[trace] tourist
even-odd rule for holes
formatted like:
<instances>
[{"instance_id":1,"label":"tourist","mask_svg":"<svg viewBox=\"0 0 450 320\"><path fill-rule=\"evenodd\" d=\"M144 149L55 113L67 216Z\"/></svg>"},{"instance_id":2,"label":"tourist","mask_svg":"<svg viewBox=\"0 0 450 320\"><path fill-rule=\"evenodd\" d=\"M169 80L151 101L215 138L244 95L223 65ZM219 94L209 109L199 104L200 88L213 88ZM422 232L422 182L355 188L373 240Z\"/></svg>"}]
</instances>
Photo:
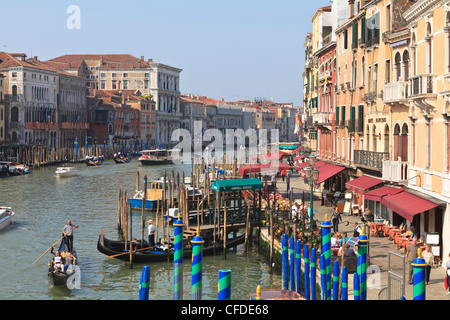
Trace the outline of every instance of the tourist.
<instances>
[{"instance_id":1,"label":"tourist","mask_svg":"<svg viewBox=\"0 0 450 320\"><path fill-rule=\"evenodd\" d=\"M431 249L431 245L426 245L426 249L422 252L422 257L425 261L427 263L426 270L426 284L428 285L429 283L431 270L434 264L434 255Z\"/></svg>"},{"instance_id":2,"label":"tourist","mask_svg":"<svg viewBox=\"0 0 450 320\"><path fill-rule=\"evenodd\" d=\"M64 259L61 255L59 250L57 251L56 251L55 255L51 261L54 268L54 271L58 271L59 268L62 271L64 271Z\"/></svg>"},{"instance_id":3,"label":"tourist","mask_svg":"<svg viewBox=\"0 0 450 320\"><path fill-rule=\"evenodd\" d=\"M331 217L332 219L333 228L334 232L338 232L338 227L339 221L342 221L342 218L339 211L337 206L336 206L333 212Z\"/></svg>"},{"instance_id":4,"label":"tourist","mask_svg":"<svg viewBox=\"0 0 450 320\"><path fill-rule=\"evenodd\" d=\"M336 237L335 233L331 233L331 247L337 247L338 245L338 241Z\"/></svg>"},{"instance_id":5,"label":"tourist","mask_svg":"<svg viewBox=\"0 0 450 320\"><path fill-rule=\"evenodd\" d=\"M71 220L68 220L67 223L62 230L63 235L65 238L67 244L67 248L68 252L72 252L73 250L73 230L76 228L78 228L78 225L72 225Z\"/></svg>"},{"instance_id":6,"label":"tourist","mask_svg":"<svg viewBox=\"0 0 450 320\"><path fill-rule=\"evenodd\" d=\"M276 186L276 174L274 174L271 176L271 180L272 186Z\"/></svg>"},{"instance_id":7,"label":"tourist","mask_svg":"<svg viewBox=\"0 0 450 320\"><path fill-rule=\"evenodd\" d=\"M281 172L282 179L283 183L285 181L286 171L284 168Z\"/></svg>"},{"instance_id":8,"label":"tourist","mask_svg":"<svg viewBox=\"0 0 450 320\"><path fill-rule=\"evenodd\" d=\"M448 291L447 295L450 295L450 252L449 255L449 259L447 260L446 267L447 268L446 271L446 276Z\"/></svg>"},{"instance_id":9,"label":"tourist","mask_svg":"<svg viewBox=\"0 0 450 320\"><path fill-rule=\"evenodd\" d=\"M291 214L294 220L295 219L299 219L298 215L299 213L298 203L296 202L295 201L291 208Z\"/></svg>"},{"instance_id":10,"label":"tourist","mask_svg":"<svg viewBox=\"0 0 450 320\"><path fill-rule=\"evenodd\" d=\"M148 220L148 231L149 247L154 247L155 245L155 236L157 228L156 227L153 223L153 220Z\"/></svg>"},{"instance_id":11,"label":"tourist","mask_svg":"<svg viewBox=\"0 0 450 320\"><path fill-rule=\"evenodd\" d=\"M354 230L353 237L358 238L361 234L362 236L362 230L360 226L359 226L357 222L354 222L353 227L354 225Z\"/></svg>"},{"instance_id":12,"label":"tourist","mask_svg":"<svg viewBox=\"0 0 450 320\"><path fill-rule=\"evenodd\" d=\"M289 193L290 185L290 172L288 172L288 175L287 173L286 177L287 193Z\"/></svg>"},{"instance_id":13,"label":"tourist","mask_svg":"<svg viewBox=\"0 0 450 320\"><path fill-rule=\"evenodd\" d=\"M409 245L407 250L405 259L406 259L405 263L407 263L409 267L409 280L408 282L411 286L413 284L412 279L413 281L413 268L412 264L415 259L418 258L418 249L420 248L417 243L417 238L413 238L411 244Z\"/></svg>"},{"instance_id":14,"label":"tourist","mask_svg":"<svg viewBox=\"0 0 450 320\"><path fill-rule=\"evenodd\" d=\"M77 264L76 263L76 257L71 253L69 253L65 259L64 270L65 271L69 270L69 272L72 271L73 265Z\"/></svg>"}]
</instances>

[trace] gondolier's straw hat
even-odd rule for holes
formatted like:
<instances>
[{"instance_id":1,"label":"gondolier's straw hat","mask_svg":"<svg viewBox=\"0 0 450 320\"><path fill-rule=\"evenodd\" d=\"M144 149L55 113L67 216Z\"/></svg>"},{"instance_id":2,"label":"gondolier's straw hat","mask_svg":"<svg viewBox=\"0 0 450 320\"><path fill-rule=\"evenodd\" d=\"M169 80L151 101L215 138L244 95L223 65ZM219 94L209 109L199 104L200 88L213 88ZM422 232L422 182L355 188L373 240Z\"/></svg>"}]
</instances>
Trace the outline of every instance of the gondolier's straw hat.
<instances>
[{"instance_id":1,"label":"gondolier's straw hat","mask_svg":"<svg viewBox=\"0 0 450 320\"><path fill-rule=\"evenodd\" d=\"M148 220L148 223L153 223L153 220Z\"/></svg>"}]
</instances>

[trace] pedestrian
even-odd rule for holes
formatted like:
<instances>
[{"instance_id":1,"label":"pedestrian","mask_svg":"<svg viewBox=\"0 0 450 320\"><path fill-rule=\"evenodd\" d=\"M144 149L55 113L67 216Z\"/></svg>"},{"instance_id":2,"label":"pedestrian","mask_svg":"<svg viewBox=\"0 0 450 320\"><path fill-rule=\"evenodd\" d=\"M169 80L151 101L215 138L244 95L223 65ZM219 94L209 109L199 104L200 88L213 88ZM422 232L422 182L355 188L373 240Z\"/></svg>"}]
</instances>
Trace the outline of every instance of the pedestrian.
<instances>
[{"instance_id":1,"label":"pedestrian","mask_svg":"<svg viewBox=\"0 0 450 320\"><path fill-rule=\"evenodd\" d=\"M362 230L360 226L359 226L357 222L354 222L353 227L354 225L354 230L353 237L358 238L361 234L362 236Z\"/></svg>"},{"instance_id":2,"label":"pedestrian","mask_svg":"<svg viewBox=\"0 0 450 320\"><path fill-rule=\"evenodd\" d=\"M271 178L271 180L272 186L276 186L276 176L274 173Z\"/></svg>"},{"instance_id":3,"label":"pedestrian","mask_svg":"<svg viewBox=\"0 0 450 320\"><path fill-rule=\"evenodd\" d=\"M289 193L290 187L290 174L288 171L288 175L287 173L286 177L287 193Z\"/></svg>"},{"instance_id":4,"label":"pedestrian","mask_svg":"<svg viewBox=\"0 0 450 320\"><path fill-rule=\"evenodd\" d=\"M153 220L148 220L148 231L149 247L154 247L155 245L155 239L156 229L157 231L155 224L154 226Z\"/></svg>"},{"instance_id":5,"label":"pedestrian","mask_svg":"<svg viewBox=\"0 0 450 320\"><path fill-rule=\"evenodd\" d=\"M415 259L418 258L418 249L420 248L418 244L417 243L417 239L415 236L412 240L412 243L408 246L405 259L409 267L409 278L408 282L411 286L413 284L412 279L413 281L413 268L412 264Z\"/></svg>"},{"instance_id":6,"label":"pedestrian","mask_svg":"<svg viewBox=\"0 0 450 320\"><path fill-rule=\"evenodd\" d=\"M450 295L450 252L449 255L449 259L447 260L446 267L447 268L446 271L446 278L448 291L447 295Z\"/></svg>"},{"instance_id":7,"label":"pedestrian","mask_svg":"<svg viewBox=\"0 0 450 320\"><path fill-rule=\"evenodd\" d=\"M426 248L422 253L422 257L425 261L427 263L426 270L426 284L428 285L429 283L431 270L434 265L434 255L431 249L431 245L428 245L427 243Z\"/></svg>"},{"instance_id":8,"label":"pedestrian","mask_svg":"<svg viewBox=\"0 0 450 320\"><path fill-rule=\"evenodd\" d=\"M333 228L334 232L338 232L338 229L339 221L342 221L342 218L337 206L336 206L332 214L332 220Z\"/></svg>"},{"instance_id":9,"label":"pedestrian","mask_svg":"<svg viewBox=\"0 0 450 320\"><path fill-rule=\"evenodd\" d=\"M294 202L294 203L291 208L291 214L293 218L297 220L299 219L298 214L299 214L299 210L297 202Z\"/></svg>"},{"instance_id":10,"label":"pedestrian","mask_svg":"<svg viewBox=\"0 0 450 320\"><path fill-rule=\"evenodd\" d=\"M281 172L282 179L283 183L285 181L286 171L284 168Z\"/></svg>"},{"instance_id":11,"label":"pedestrian","mask_svg":"<svg viewBox=\"0 0 450 320\"><path fill-rule=\"evenodd\" d=\"M71 222L71 220L68 220L67 223L62 230L63 236L65 239L67 246L68 253L73 251L73 230L76 228L78 228L78 225L73 225Z\"/></svg>"}]
</instances>

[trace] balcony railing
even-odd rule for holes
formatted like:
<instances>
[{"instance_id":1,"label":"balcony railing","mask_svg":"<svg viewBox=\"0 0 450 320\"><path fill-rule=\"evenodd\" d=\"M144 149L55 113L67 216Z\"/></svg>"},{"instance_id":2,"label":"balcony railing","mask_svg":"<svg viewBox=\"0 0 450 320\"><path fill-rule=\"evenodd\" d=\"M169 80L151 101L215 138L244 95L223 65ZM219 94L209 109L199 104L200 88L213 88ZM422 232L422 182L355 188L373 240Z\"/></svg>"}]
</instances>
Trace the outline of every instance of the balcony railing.
<instances>
[{"instance_id":1,"label":"balcony railing","mask_svg":"<svg viewBox=\"0 0 450 320\"><path fill-rule=\"evenodd\" d=\"M408 180L408 166L406 162L399 161L395 161L383 160L382 163L382 176L383 180L387 180L392 181L399 182Z\"/></svg>"},{"instance_id":2,"label":"balcony railing","mask_svg":"<svg viewBox=\"0 0 450 320\"><path fill-rule=\"evenodd\" d=\"M313 114L313 123L317 125L331 125L332 123L332 121L333 113L329 112L317 112Z\"/></svg>"},{"instance_id":3,"label":"balcony railing","mask_svg":"<svg viewBox=\"0 0 450 320\"><path fill-rule=\"evenodd\" d=\"M371 93L366 93L364 96L363 100L366 102L375 102L377 97L377 93L375 92L369 92Z\"/></svg>"},{"instance_id":4,"label":"balcony railing","mask_svg":"<svg viewBox=\"0 0 450 320\"><path fill-rule=\"evenodd\" d=\"M436 95L436 75L432 74L423 74L409 78L409 96L412 98L427 96L431 96Z\"/></svg>"},{"instance_id":5,"label":"balcony railing","mask_svg":"<svg viewBox=\"0 0 450 320\"><path fill-rule=\"evenodd\" d=\"M383 167L383 160L389 160L389 153L385 152L376 152L361 150L354 150L354 162L356 166L360 166L366 168L378 171L382 171Z\"/></svg>"},{"instance_id":6,"label":"balcony railing","mask_svg":"<svg viewBox=\"0 0 450 320\"><path fill-rule=\"evenodd\" d=\"M403 81L401 82L388 83L384 85L383 94L383 101L385 104L392 103L397 103L406 102L408 97L408 82Z\"/></svg>"}]
</instances>

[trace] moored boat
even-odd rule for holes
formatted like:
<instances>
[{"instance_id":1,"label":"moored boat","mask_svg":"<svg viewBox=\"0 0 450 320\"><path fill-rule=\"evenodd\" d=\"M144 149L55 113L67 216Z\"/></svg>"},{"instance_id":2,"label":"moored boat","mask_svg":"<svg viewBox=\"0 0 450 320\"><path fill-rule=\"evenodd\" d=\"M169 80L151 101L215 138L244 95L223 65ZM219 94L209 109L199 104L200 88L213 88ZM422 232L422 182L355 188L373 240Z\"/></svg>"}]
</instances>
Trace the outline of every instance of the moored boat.
<instances>
[{"instance_id":1,"label":"moored boat","mask_svg":"<svg viewBox=\"0 0 450 320\"><path fill-rule=\"evenodd\" d=\"M152 150L143 150L139 159L142 165L164 165L173 164L172 157L172 151L174 150L160 149L156 149Z\"/></svg>"},{"instance_id":2,"label":"moored boat","mask_svg":"<svg viewBox=\"0 0 450 320\"><path fill-rule=\"evenodd\" d=\"M139 248L133 248L132 257L132 262L142 263L146 263L163 261L167 261L167 259L173 260L173 248L168 249L164 244L161 244L154 249L156 250L150 250L146 249L146 241L141 251L140 247L140 243L136 245ZM101 229L97 245L98 251L108 256L124 261L130 261L130 254L128 250L125 250L125 241L116 241L105 238L103 230ZM212 238L211 237L202 237L205 241L205 245L203 249L203 255L212 255L214 252L219 253L223 250L223 243L217 242L215 246L212 243ZM243 234L227 240L226 245L227 249L232 248L244 243L245 239L245 234ZM183 250L183 257L188 258L192 256L192 247L189 242L191 241L185 239L184 243L187 245Z\"/></svg>"},{"instance_id":3,"label":"moored boat","mask_svg":"<svg viewBox=\"0 0 450 320\"><path fill-rule=\"evenodd\" d=\"M30 173L33 169L27 165L22 164L14 162L8 162L10 161L6 162L1 162L0 165L0 176L5 177L23 175Z\"/></svg>"},{"instance_id":4,"label":"moored boat","mask_svg":"<svg viewBox=\"0 0 450 320\"><path fill-rule=\"evenodd\" d=\"M72 177L78 175L78 172L76 168L72 167L58 167L55 173L59 178L70 177Z\"/></svg>"},{"instance_id":5,"label":"moored boat","mask_svg":"<svg viewBox=\"0 0 450 320\"><path fill-rule=\"evenodd\" d=\"M0 207L0 230L2 230L10 225L12 221L12 217L16 214L13 212L12 213L11 207Z\"/></svg>"}]
</instances>

